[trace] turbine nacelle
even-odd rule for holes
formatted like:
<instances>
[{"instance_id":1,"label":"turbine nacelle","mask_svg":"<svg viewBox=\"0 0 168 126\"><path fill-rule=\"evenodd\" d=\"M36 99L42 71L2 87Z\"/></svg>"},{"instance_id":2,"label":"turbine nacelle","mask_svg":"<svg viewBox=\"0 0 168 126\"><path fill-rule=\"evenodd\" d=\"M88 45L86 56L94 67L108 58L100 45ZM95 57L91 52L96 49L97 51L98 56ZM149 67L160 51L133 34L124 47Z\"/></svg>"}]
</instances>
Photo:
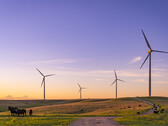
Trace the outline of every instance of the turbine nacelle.
<instances>
[{"instance_id":1,"label":"turbine nacelle","mask_svg":"<svg viewBox=\"0 0 168 126\"><path fill-rule=\"evenodd\" d=\"M152 51L153 50L149 50L148 53L151 53Z\"/></svg>"}]
</instances>

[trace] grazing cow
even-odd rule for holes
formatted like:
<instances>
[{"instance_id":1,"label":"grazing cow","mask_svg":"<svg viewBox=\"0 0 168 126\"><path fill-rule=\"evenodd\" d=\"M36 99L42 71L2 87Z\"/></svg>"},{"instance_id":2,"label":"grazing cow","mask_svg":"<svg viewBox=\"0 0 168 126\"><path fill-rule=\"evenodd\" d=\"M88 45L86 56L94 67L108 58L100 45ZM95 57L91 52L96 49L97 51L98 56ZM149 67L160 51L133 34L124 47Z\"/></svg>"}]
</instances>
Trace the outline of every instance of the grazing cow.
<instances>
[{"instance_id":1,"label":"grazing cow","mask_svg":"<svg viewBox=\"0 0 168 126\"><path fill-rule=\"evenodd\" d=\"M29 115L31 116L33 112L31 108L29 111Z\"/></svg>"},{"instance_id":2,"label":"grazing cow","mask_svg":"<svg viewBox=\"0 0 168 126\"><path fill-rule=\"evenodd\" d=\"M22 116L26 115L26 110L24 109L18 109L17 113L19 117L20 113Z\"/></svg>"},{"instance_id":3,"label":"grazing cow","mask_svg":"<svg viewBox=\"0 0 168 126\"><path fill-rule=\"evenodd\" d=\"M140 112L137 112L138 115L140 115Z\"/></svg>"},{"instance_id":4,"label":"grazing cow","mask_svg":"<svg viewBox=\"0 0 168 126\"><path fill-rule=\"evenodd\" d=\"M156 110L155 110L152 112L158 114L160 112Z\"/></svg>"},{"instance_id":5,"label":"grazing cow","mask_svg":"<svg viewBox=\"0 0 168 126\"><path fill-rule=\"evenodd\" d=\"M162 114L164 111L164 109L162 109L161 112Z\"/></svg>"},{"instance_id":6,"label":"grazing cow","mask_svg":"<svg viewBox=\"0 0 168 126\"><path fill-rule=\"evenodd\" d=\"M155 106L157 105L153 104L153 108L157 107Z\"/></svg>"},{"instance_id":7,"label":"grazing cow","mask_svg":"<svg viewBox=\"0 0 168 126\"><path fill-rule=\"evenodd\" d=\"M9 105L8 110L10 110L11 114L12 115L17 114L18 108L16 107L12 107L10 106Z\"/></svg>"}]
</instances>

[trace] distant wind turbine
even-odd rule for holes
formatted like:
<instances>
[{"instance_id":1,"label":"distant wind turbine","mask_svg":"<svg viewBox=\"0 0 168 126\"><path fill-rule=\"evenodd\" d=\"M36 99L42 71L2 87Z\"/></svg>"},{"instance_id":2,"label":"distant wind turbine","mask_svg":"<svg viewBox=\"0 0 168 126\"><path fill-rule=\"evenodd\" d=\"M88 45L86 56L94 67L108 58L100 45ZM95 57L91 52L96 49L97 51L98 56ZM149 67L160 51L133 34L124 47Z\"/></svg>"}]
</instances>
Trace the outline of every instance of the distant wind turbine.
<instances>
[{"instance_id":1,"label":"distant wind turbine","mask_svg":"<svg viewBox=\"0 0 168 126\"><path fill-rule=\"evenodd\" d=\"M79 89L78 93L80 93L80 99L82 99L82 89L87 89L85 88L80 86L80 84L78 82Z\"/></svg>"},{"instance_id":2,"label":"distant wind turbine","mask_svg":"<svg viewBox=\"0 0 168 126\"><path fill-rule=\"evenodd\" d=\"M45 75L41 73L43 72L39 72L41 71L36 68L39 73L43 76L43 80L42 81L41 86L44 85L44 102L45 100L45 78L51 76L56 75L54 74Z\"/></svg>"},{"instance_id":3,"label":"distant wind turbine","mask_svg":"<svg viewBox=\"0 0 168 126\"><path fill-rule=\"evenodd\" d=\"M146 58L140 68L141 69L148 58L149 58L149 97L151 97L151 53L154 52L164 53L168 53L168 52L156 50L153 50L150 45L143 31L144 30L141 30L144 37L147 45L149 49L148 54Z\"/></svg>"},{"instance_id":4,"label":"distant wind turbine","mask_svg":"<svg viewBox=\"0 0 168 126\"><path fill-rule=\"evenodd\" d=\"M114 69L115 77L115 81L110 85L114 85L112 84L116 83L116 100L117 98L117 81L119 81L126 82L120 79L118 79L117 75Z\"/></svg>"}]
</instances>

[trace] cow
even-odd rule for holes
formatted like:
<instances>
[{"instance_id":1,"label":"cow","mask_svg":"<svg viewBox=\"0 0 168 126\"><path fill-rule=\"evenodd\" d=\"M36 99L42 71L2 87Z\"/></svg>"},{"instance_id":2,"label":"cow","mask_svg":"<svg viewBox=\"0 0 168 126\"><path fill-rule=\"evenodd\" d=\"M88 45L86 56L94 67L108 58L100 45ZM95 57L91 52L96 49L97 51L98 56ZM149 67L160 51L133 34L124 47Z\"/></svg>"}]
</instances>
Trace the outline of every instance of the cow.
<instances>
[{"instance_id":1,"label":"cow","mask_svg":"<svg viewBox=\"0 0 168 126\"><path fill-rule=\"evenodd\" d=\"M29 111L29 115L31 116L33 112L31 108Z\"/></svg>"},{"instance_id":2,"label":"cow","mask_svg":"<svg viewBox=\"0 0 168 126\"><path fill-rule=\"evenodd\" d=\"M156 110L155 110L152 112L158 114L160 112Z\"/></svg>"},{"instance_id":3,"label":"cow","mask_svg":"<svg viewBox=\"0 0 168 126\"><path fill-rule=\"evenodd\" d=\"M159 112L163 113L164 111L164 109L163 109Z\"/></svg>"},{"instance_id":4,"label":"cow","mask_svg":"<svg viewBox=\"0 0 168 126\"><path fill-rule=\"evenodd\" d=\"M137 112L138 115L140 115L140 112Z\"/></svg>"},{"instance_id":5,"label":"cow","mask_svg":"<svg viewBox=\"0 0 168 126\"><path fill-rule=\"evenodd\" d=\"M24 109L18 109L17 111L18 117L21 113L22 116L26 115L26 110Z\"/></svg>"},{"instance_id":6,"label":"cow","mask_svg":"<svg viewBox=\"0 0 168 126\"><path fill-rule=\"evenodd\" d=\"M17 114L18 108L16 107L12 107L10 106L9 105L8 110L10 110L11 114L12 115Z\"/></svg>"}]
</instances>

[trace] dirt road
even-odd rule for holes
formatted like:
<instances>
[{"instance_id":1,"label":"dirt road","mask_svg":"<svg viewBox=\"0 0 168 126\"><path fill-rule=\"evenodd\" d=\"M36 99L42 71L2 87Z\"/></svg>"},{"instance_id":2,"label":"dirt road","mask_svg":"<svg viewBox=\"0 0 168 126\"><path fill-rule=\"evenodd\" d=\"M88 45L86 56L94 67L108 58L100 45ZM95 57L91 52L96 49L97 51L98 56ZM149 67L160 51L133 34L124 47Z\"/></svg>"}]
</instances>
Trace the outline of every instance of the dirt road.
<instances>
[{"instance_id":1,"label":"dirt road","mask_svg":"<svg viewBox=\"0 0 168 126\"><path fill-rule=\"evenodd\" d=\"M113 120L115 117L83 117L85 118L81 118L71 123L70 126L125 126L118 123Z\"/></svg>"},{"instance_id":2,"label":"dirt road","mask_svg":"<svg viewBox=\"0 0 168 126\"><path fill-rule=\"evenodd\" d=\"M83 117L85 118L81 118L71 123L70 126L124 126L126 125L122 125L117 122L116 123L113 119L117 117ZM137 98L133 98L133 99L144 102L151 105L152 107L153 103ZM139 115L136 116L138 116L152 114L153 112L152 108L151 110L148 111Z\"/></svg>"}]
</instances>

